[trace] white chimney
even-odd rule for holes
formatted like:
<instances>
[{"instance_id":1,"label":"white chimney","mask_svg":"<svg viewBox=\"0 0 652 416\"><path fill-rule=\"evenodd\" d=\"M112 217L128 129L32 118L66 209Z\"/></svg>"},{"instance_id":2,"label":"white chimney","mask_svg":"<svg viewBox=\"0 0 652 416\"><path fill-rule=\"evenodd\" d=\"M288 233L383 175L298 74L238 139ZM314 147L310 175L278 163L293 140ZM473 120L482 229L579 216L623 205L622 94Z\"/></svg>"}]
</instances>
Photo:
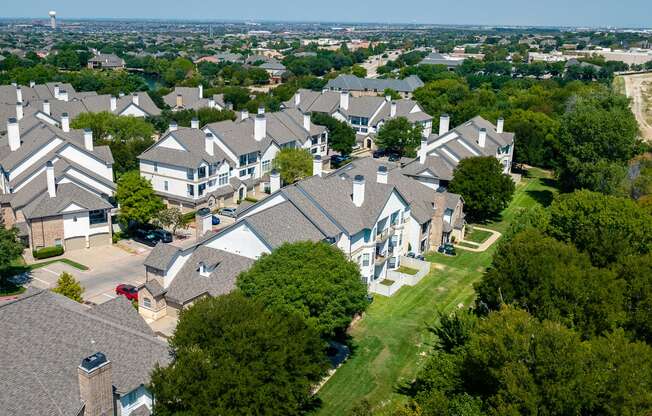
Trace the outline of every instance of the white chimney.
<instances>
[{"instance_id":1,"label":"white chimney","mask_svg":"<svg viewBox=\"0 0 652 416\"><path fill-rule=\"evenodd\" d=\"M200 84L198 87L198 95L199 99L203 99L203 85Z\"/></svg>"},{"instance_id":2,"label":"white chimney","mask_svg":"<svg viewBox=\"0 0 652 416\"><path fill-rule=\"evenodd\" d=\"M213 135L210 131L205 134L205 152L211 156L214 156L214 146Z\"/></svg>"},{"instance_id":3,"label":"white chimney","mask_svg":"<svg viewBox=\"0 0 652 416\"><path fill-rule=\"evenodd\" d=\"M303 127L306 131L310 132L311 122L311 117L309 113L303 113Z\"/></svg>"},{"instance_id":4,"label":"white chimney","mask_svg":"<svg viewBox=\"0 0 652 416\"><path fill-rule=\"evenodd\" d=\"M24 115L22 102L17 102L16 105L16 118L18 121L22 120L22 119Z\"/></svg>"},{"instance_id":5,"label":"white chimney","mask_svg":"<svg viewBox=\"0 0 652 416\"><path fill-rule=\"evenodd\" d=\"M64 90L61 90L60 93L60 99L66 102L69 100L68 92Z\"/></svg>"},{"instance_id":6,"label":"white chimney","mask_svg":"<svg viewBox=\"0 0 652 416\"><path fill-rule=\"evenodd\" d=\"M93 134L91 129L87 128L85 129L84 130L84 142L85 148L89 151L93 151L94 147L93 146Z\"/></svg>"},{"instance_id":7,"label":"white chimney","mask_svg":"<svg viewBox=\"0 0 652 416\"><path fill-rule=\"evenodd\" d=\"M176 97L176 107L180 108L183 107L183 96L181 94L177 94Z\"/></svg>"},{"instance_id":8,"label":"white chimney","mask_svg":"<svg viewBox=\"0 0 652 416\"><path fill-rule=\"evenodd\" d=\"M280 173L275 169L273 169L270 173L270 194L275 192L279 190L281 188L281 184Z\"/></svg>"},{"instance_id":9,"label":"white chimney","mask_svg":"<svg viewBox=\"0 0 652 416\"><path fill-rule=\"evenodd\" d=\"M46 173L47 191L50 198L56 198L56 188L54 172L54 167L52 161L48 161L46 164Z\"/></svg>"},{"instance_id":10,"label":"white chimney","mask_svg":"<svg viewBox=\"0 0 652 416\"><path fill-rule=\"evenodd\" d=\"M44 100L43 103L43 113L48 114L46 115L51 115L51 108L50 103L48 100Z\"/></svg>"},{"instance_id":11,"label":"white chimney","mask_svg":"<svg viewBox=\"0 0 652 416\"><path fill-rule=\"evenodd\" d=\"M382 165L378 167L377 174L377 182L383 184L387 184L388 182L388 174L387 167Z\"/></svg>"},{"instance_id":12,"label":"white chimney","mask_svg":"<svg viewBox=\"0 0 652 416\"><path fill-rule=\"evenodd\" d=\"M249 118L249 113L247 109L241 111L241 120L245 120Z\"/></svg>"},{"instance_id":13,"label":"white chimney","mask_svg":"<svg viewBox=\"0 0 652 416\"><path fill-rule=\"evenodd\" d=\"M17 150L21 145L19 124L16 118L9 118L7 124L7 129L8 143L11 151Z\"/></svg>"},{"instance_id":14,"label":"white chimney","mask_svg":"<svg viewBox=\"0 0 652 416\"><path fill-rule=\"evenodd\" d=\"M59 99L60 89L59 85L57 84L58 85L54 85L53 92L54 90L54 98Z\"/></svg>"},{"instance_id":15,"label":"white chimney","mask_svg":"<svg viewBox=\"0 0 652 416\"><path fill-rule=\"evenodd\" d=\"M440 116L439 131L439 135L442 135L448 132L449 130L450 118L448 114L444 114Z\"/></svg>"},{"instance_id":16,"label":"white chimney","mask_svg":"<svg viewBox=\"0 0 652 416\"><path fill-rule=\"evenodd\" d=\"M339 103L340 108L345 109L343 110L348 110L349 106L349 93L346 91L341 91L340 94L340 105Z\"/></svg>"},{"instance_id":17,"label":"white chimney","mask_svg":"<svg viewBox=\"0 0 652 416\"><path fill-rule=\"evenodd\" d=\"M69 116L67 112L63 112L61 116L61 128L64 132L68 133L70 130L69 120Z\"/></svg>"},{"instance_id":18,"label":"white chimney","mask_svg":"<svg viewBox=\"0 0 652 416\"><path fill-rule=\"evenodd\" d=\"M139 95L137 93L133 93L132 98L132 103L138 106L139 104Z\"/></svg>"},{"instance_id":19,"label":"white chimney","mask_svg":"<svg viewBox=\"0 0 652 416\"><path fill-rule=\"evenodd\" d=\"M22 90L20 86L16 86L16 101L23 103Z\"/></svg>"},{"instance_id":20,"label":"white chimney","mask_svg":"<svg viewBox=\"0 0 652 416\"><path fill-rule=\"evenodd\" d=\"M266 136L266 118L264 114L258 114L255 119L254 132L254 138L256 141L260 141L264 139Z\"/></svg>"},{"instance_id":21,"label":"white chimney","mask_svg":"<svg viewBox=\"0 0 652 416\"><path fill-rule=\"evenodd\" d=\"M30 88L34 88L36 84L35 81L29 81L29 84Z\"/></svg>"},{"instance_id":22,"label":"white chimney","mask_svg":"<svg viewBox=\"0 0 652 416\"><path fill-rule=\"evenodd\" d=\"M257 114L265 114L265 108L264 106L260 106L259 108L258 106Z\"/></svg>"},{"instance_id":23,"label":"white chimney","mask_svg":"<svg viewBox=\"0 0 652 416\"><path fill-rule=\"evenodd\" d=\"M478 141L478 145L483 148L484 148L486 143L486 139L487 133L485 128L481 128L479 131Z\"/></svg>"},{"instance_id":24,"label":"white chimney","mask_svg":"<svg viewBox=\"0 0 652 416\"><path fill-rule=\"evenodd\" d=\"M209 269L204 262L200 262L199 265L199 274L204 277L209 277L210 275Z\"/></svg>"},{"instance_id":25,"label":"white chimney","mask_svg":"<svg viewBox=\"0 0 652 416\"><path fill-rule=\"evenodd\" d=\"M386 102L391 102L392 100L392 96L390 95L385 95L385 98Z\"/></svg>"},{"instance_id":26,"label":"white chimney","mask_svg":"<svg viewBox=\"0 0 652 416\"><path fill-rule=\"evenodd\" d=\"M419 149L419 163L423 165L426 161L427 155L427 140L424 136L421 141L421 145Z\"/></svg>"},{"instance_id":27,"label":"white chimney","mask_svg":"<svg viewBox=\"0 0 652 416\"><path fill-rule=\"evenodd\" d=\"M323 163L322 159L320 155L316 155L313 159L313 175L315 175L321 177L323 173Z\"/></svg>"},{"instance_id":28,"label":"white chimney","mask_svg":"<svg viewBox=\"0 0 652 416\"><path fill-rule=\"evenodd\" d=\"M173 120L169 122L169 131L172 132L177 130L178 128L177 122Z\"/></svg>"},{"instance_id":29,"label":"white chimney","mask_svg":"<svg viewBox=\"0 0 652 416\"><path fill-rule=\"evenodd\" d=\"M353 187L352 198L353 202L356 207L361 207L364 201L365 193L365 181L364 176L360 175L355 175L353 182Z\"/></svg>"},{"instance_id":30,"label":"white chimney","mask_svg":"<svg viewBox=\"0 0 652 416\"><path fill-rule=\"evenodd\" d=\"M197 118L193 118L191 121L191 128L194 129L199 129L199 120Z\"/></svg>"},{"instance_id":31,"label":"white chimney","mask_svg":"<svg viewBox=\"0 0 652 416\"><path fill-rule=\"evenodd\" d=\"M118 96L121 98L125 96L125 93L123 92L119 92Z\"/></svg>"},{"instance_id":32,"label":"white chimney","mask_svg":"<svg viewBox=\"0 0 652 416\"><path fill-rule=\"evenodd\" d=\"M297 91L294 96L294 103L295 107L298 107L300 105L301 99L301 95L299 91Z\"/></svg>"},{"instance_id":33,"label":"white chimney","mask_svg":"<svg viewBox=\"0 0 652 416\"><path fill-rule=\"evenodd\" d=\"M505 118L501 117L497 119L496 131L497 133L502 134L504 129L504 119Z\"/></svg>"},{"instance_id":34,"label":"white chimney","mask_svg":"<svg viewBox=\"0 0 652 416\"><path fill-rule=\"evenodd\" d=\"M211 108L215 108L216 104L215 106L215 100L213 98L209 98L208 103L208 107Z\"/></svg>"},{"instance_id":35,"label":"white chimney","mask_svg":"<svg viewBox=\"0 0 652 416\"><path fill-rule=\"evenodd\" d=\"M112 112L116 110L117 108L117 97L113 96L110 96L110 111Z\"/></svg>"},{"instance_id":36,"label":"white chimney","mask_svg":"<svg viewBox=\"0 0 652 416\"><path fill-rule=\"evenodd\" d=\"M397 108L397 103L394 101L393 100L390 104L390 117L393 118L396 116Z\"/></svg>"}]
</instances>

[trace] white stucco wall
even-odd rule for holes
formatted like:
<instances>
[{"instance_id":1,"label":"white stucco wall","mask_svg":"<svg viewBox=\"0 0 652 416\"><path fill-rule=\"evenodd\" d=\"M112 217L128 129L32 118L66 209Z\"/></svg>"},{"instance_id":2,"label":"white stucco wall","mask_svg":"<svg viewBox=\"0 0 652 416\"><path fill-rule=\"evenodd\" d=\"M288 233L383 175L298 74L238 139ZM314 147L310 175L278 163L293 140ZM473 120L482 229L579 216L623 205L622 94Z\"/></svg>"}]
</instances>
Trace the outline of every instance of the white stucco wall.
<instances>
[{"instance_id":1,"label":"white stucco wall","mask_svg":"<svg viewBox=\"0 0 652 416\"><path fill-rule=\"evenodd\" d=\"M81 151L71 145L68 145L59 153L64 157L97 174L113 182L113 171L111 167Z\"/></svg>"},{"instance_id":2,"label":"white stucco wall","mask_svg":"<svg viewBox=\"0 0 652 416\"><path fill-rule=\"evenodd\" d=\"M53 150L63 142L60 138L55 138L49 142L29 157L20 163L15 167L11 170L10 174L9 179L12 180L31 167L35 163L40 159Z\"/></svg>"},{"instance_id":3,"label":"white stucco wall","mask_svg":"<svg viewBox=\"0 0 652 416\"><path fill-rule=\"evenodd\" d=\"M242 220L240 223L229 230L219 234L205 244L206 246L225 251L252 259L257 259L264 253L270 253L271 251L251 230Z\"/></svg>"}]
</instances>

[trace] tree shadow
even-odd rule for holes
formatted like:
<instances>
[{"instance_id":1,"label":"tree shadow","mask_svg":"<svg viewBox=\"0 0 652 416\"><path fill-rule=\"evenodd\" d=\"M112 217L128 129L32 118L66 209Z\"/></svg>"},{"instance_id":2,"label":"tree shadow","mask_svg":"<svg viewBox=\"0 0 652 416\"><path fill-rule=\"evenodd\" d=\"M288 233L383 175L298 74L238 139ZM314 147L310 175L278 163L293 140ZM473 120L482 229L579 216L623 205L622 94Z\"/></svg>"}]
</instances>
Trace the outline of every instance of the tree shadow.
<instances>
[{"instance_id":1,"label":"tree shadow","mask_svg":"<svg viewBox=\"0 0 652 416\"><path fill-rule=\"evenodd\" d=\"M548 207L553 201L554 195L550 190L526 190L526 194L536 201L544 207Z\"/></svg>"}]
</instances>

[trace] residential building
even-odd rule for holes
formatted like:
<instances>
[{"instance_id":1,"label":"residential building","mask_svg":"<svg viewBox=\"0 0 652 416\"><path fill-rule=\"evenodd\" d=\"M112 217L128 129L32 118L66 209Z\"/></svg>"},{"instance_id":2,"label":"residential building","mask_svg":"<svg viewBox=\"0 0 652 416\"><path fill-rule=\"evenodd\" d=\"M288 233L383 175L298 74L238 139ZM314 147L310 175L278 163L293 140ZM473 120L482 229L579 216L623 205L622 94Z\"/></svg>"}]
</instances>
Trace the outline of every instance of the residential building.
<instances>
[{"instance_id":1,"label":"residential building","mask_svg":"<svg viewBox=\"0 0 652 416\"><path fill-rule=\"evenodd\" d=\"M497 158L503 167L503 174L509 174L511 169L514 147L514 133L504 132L504 121L501 117L495 125L478 116L452 129L448 129L450 120L448 115L441 115L440 120L439 132L423 139L416 159L403 167L403 173L408 176L433 189L446 188L453 176L453 172L459 161L465 158L477 156L492 156Z\"/></svg>"},{"instance_id":2,"label":"residential building","mask_svg":"<svg viewBox=\"0 0 652 416\"><path fill-rule=\"evenodd\" d=\"M385 90L390 89L397 92L404 98L410 98L413 92L424 85L423 81L416 75L409 76L404 79L392 79L362 78L348 74L340 74L336 78L331 80L326 84L325 88L331 91L344 91L349 92L353 97L364 96L373 96L384 95Z\"/></svg>"},{"instance_id":3,"label":"residential building","mask_svg":"<svg viewBox=\"0 0 652 416\"><path fill-rule=\"evenodd\" d=\"M231 63L235 63L242 62L244 59L242 55L235 53L225 52L221 52L213 55L201 57L194 62L198 64L202 62L209 62L218 64L219 63L224 63L226 62Z\"/></svg>"},{"instance_id":4,"label":"residential building","mask_svg":"<svg viewBox=\"0 0 652 416\"><path fill-rule=\"evenodd\" d=\"M464 58L457 57L445 55L437 52L432 52L421 61L419 65L442 65L446 66L449 70L453 70L462 64L464 60Z\"/></svg>"},{"instance_id":5,"label":"residential building","mask_svg":"<svg viewBox=\"0 0 652 416\"><path fill-rule=\"evenodd\" d=\"M263 195L264 190L269 187L268 174L272 167L272 162L278 150L287 147L308 149L312 155L326 156L328 152L328 134L325 128L312 123L309 116L294 109L265 114L262 108L258 114L250 116L247 112L240 113L236 121L229 120L209 124L200 129L197 121L193 121L194 128L178 128L174 126L156 143L139 156L141 176L151 180L155 192L163 197L167 204L189 210L202 206L216 207L232 204L249 196Z\"/></svg>"},{"instance_id":6,"label":"residential building","mask_svg":"<svg viewBox=\"0 0 652 416\"><path fill-rule=\"evenodd\" d=\"M166 365L171 361L167 343L158 339L126 298L118 297L100 305L89 307L47 290L28 289L26 293L11 301L0 303L0 347L3 352L0 356L0 389L0 406L3 414L17 416L76 416L105 415L134 416L151 414L153 398L147 387L150 381L150 373L157 364Z\"/></svg>"},{"instance_id":7,"label":"residential building","mask_svg":"<svg viewBox=\"0 0 652 416\"><path fill-rule=\"evenodd\" d=\"M199 85L198 87L175 87L173 91L163 97L164 102L174 111L179 110L186 110L188 109L197 110L201 108L211 108L219 110L223 110L228 107L224 101L223 94L217 94L208 98L204 98L203 90L203 86Z\"/></svg>"},{"instance_id":8,"label":"residential building","mask_svg":"<svg viewBox=\"0 0 652 416\"><path fill-rule=\"evenodd\" d=\"M432 117L425 112L416 101L409 99L392 100L390 96L353 96L347 91L327 91L317 92L309 90L300 89L292 99L283 103L284 107L298 109L305 113L322 113L327 114L341 121L347 122L357 133L356 140L359 146L370 149L376 149L374 142L375 135L383 124L390 119L403 116L413 123L419 123L422 127L424 136L429 136L432 129Z\"/></svg>"},{"instance_id":9,"label":"residential building","mask_svg":"<svg viewBox=\"0 0 652 416\"><path fill-rule=\"evenodd\" d=\"M111 69L115 70L120 69L124 69L126 64L123 59L114 54L109 54L99 53L89 59L87 64L88 68L93 69Z\"/></svg>"}]
</instances>

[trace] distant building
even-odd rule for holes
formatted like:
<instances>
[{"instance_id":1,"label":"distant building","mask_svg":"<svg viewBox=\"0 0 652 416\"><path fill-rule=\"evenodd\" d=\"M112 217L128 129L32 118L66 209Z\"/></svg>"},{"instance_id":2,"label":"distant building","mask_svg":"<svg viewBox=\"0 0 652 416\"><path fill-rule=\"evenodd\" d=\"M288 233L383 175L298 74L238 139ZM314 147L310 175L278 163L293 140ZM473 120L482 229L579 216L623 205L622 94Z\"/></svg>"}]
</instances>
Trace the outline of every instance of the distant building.
<instances>
[{"instance_id":1,"label":"distant building","mask_svg":"<svg viewBox=\"0 0 652 416\"><path fill-rule=\"evenodd\" d=\"M209 56L205 56L195 60L195 63L198 64L202 62L221 63L227 62L232 63L242 62L244 58L239 54L227 52L221 52L223 53L218 53L214 55Z\"/></svg>"},{"instance_id":2,"label":"distant building","mask_svg":"<svg viewBox=\"0 0 652 416\"><path fill-rule=\"evenodd\" d=\"M121 58L114 54L103 54L101 53L89 59L87 64L88 68L93 69L125 69L125 61Z\"/></svg>"},{"instance_id":3,"label":"distant building","mask_svg":"<svg viewBox=\"0 0 652 416\"><path fill-rule=\"evenodd\" d=\"M412 94L414 90L425 85L418 76L414 75L408 77L404 79L383 79L361 78L354 75L345 74L341 74L336 78L331 80L326 84L325 88L331 91L345 91L350 92L352 96L377 96L384 93L387 88L396 91L404 98L409 98Z\"/></svg>"},{"instance_id":4,"label":"distant building","mask_svg":"<svg viewBox=\"0 0 652 416\"><path fill-rule=\"evenodd\" d=\"M50 11L49 14L50 21L50 25L51 29L55 30L56 28L56 12L54 11Z\"/></svg>"},{"instance_id":5,"label":"distant building","mask_svg":"<svg viewBox=\"0 0 652 416\"><path fill-rule=\"evenodd\" d=\"M205 98L203 96L203 86L199 85L198 87L175 87L173 91L163 97L164 102L174 111L185 110L189 109L196 110L203 108L213 108L219 110L223 110L227 107L222 94L216 94L211 97Z\"/></svg>"},{"instance_id":6,"label":"distant building","mask_svg":"<svg viewBox=\"0 0 652 416\"><path fill-rule=\"evenodd\" d=\"M445 65L449 70L453 70L462 64L465 58L453 57L444 55L437 52L433 52L426 57L419 63L422 65Z\"/></svg>"}]
</instances>

